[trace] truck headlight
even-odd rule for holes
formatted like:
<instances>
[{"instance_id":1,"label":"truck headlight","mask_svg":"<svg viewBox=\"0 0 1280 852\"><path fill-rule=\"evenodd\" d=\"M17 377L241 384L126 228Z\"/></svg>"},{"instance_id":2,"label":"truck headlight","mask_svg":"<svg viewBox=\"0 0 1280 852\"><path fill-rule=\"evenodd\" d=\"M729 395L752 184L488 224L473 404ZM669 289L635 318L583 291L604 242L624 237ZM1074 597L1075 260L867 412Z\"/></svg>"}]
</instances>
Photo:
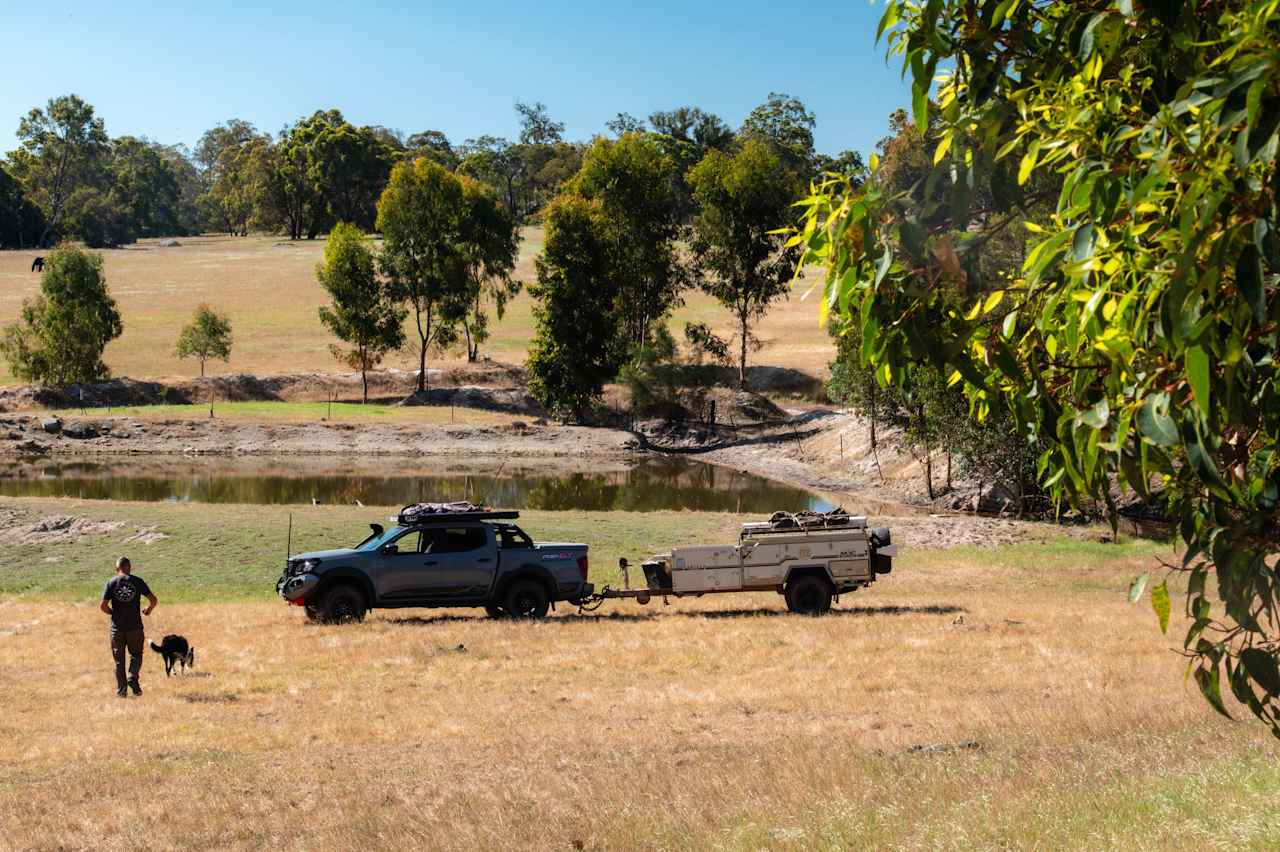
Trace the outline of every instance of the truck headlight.
<instances>
[{"instance_id":1,"label":"truck headlight","mask_svg":"<svg viewBox=\"0 0 1280 852\"><path fill-rule=\"evenodd\" d=\"M317 559L307 559L302 561L301 568L304 572L308 572L312 571L321 564L321 560Z\"/></svg>"}]
</instances>

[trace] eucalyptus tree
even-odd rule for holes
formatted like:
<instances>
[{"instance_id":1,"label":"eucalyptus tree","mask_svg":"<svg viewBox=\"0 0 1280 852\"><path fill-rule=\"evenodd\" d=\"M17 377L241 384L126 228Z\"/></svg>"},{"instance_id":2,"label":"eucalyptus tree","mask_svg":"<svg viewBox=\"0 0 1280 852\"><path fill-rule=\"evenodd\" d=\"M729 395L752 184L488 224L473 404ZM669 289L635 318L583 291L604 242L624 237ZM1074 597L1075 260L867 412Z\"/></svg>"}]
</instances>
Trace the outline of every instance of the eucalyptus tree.
<instances>
[{"instance_id":1,"label":"eucalyptus tree","mask_svg":"<svg viewBox=\"0 0 1280 852\"><path fill-rule=\"evenodd\" d=\"M926 129L935 113L939 140L923 180L932 186L951 181L944 198L919 200L881 183L876 161L860 190L837 178L805 200L806 219L794 242L829 270L820 314L858 326L863 359L885 385L901 382L913 364L932 364L965 390L977 418L1006 408L1029 443L1038 447L1037 474L1058 501L1081 506L1096 501L1116 520L1115 485L1163 501L1183 543L1183 555L1151 586L1150 600L1162 630L1170 625L1170 579L1185 582L1189 668L1207 701L1225 715L1223 687L1280 736L1280 620L1275 542L1280 523L1280 385L1277 381L1280 251L1276 156L1280 141L1280 4L1247 0L1078 0L1069 4L1008 0L889 0L880 28L912 81L914 123ZM991 241L1012 228L1025 236L1025 262L1011 274L983 274L982 255ZM1026 216L1048 186L1056 203L1041 216ZM1145 574L1133 583L1135 601L1148 583Z\"/></svg>"},{"instance_id":2,"label":"eucalyptus tree","mask_svg":"<svg viewBox=\"0 0 1280 852\"><path fill-rule=\"evenodd\" d=\"M347 345L330 347L335 357L362 374L362 402L368 403L368 371L377 367L385 355L403 345L405 313L388 283L379 277L374 257L360 229L348 223L338 223L331 231L325 244L323 262L317 266L317 277L331 299L331 305L319 307L319 318L326 327Z\"/></svg>"},{"instance_id":3,"label":"eucalyptus tree","mask_svg":"<svg viewBox=\"0 0 1280 852\"><path fill-rule=\"evenodd\" d=\"M802 192L798 178L768 145L748 137L732 155L713 150L688 174L698 208L693 227L692 252L702 288L732 312L739 328L739 387L746 387L746 365L751 323L762 318L772 303L788 292L800 249L783 245L788 241L782 234L794 217L793 205Z\"/></svg>"},{"instance_id":4,"label":"eucalyptus tree","mask_svg":"<svg viewBox=\"0 0 1280 852\"><path fill-rule=\"evenodd\" d=\"M48 243L58 231L67 208L67 202L79 189L101 183L105 160L109 153L109 141L102 119L96 116L93 107L74 94L49 99L45 108L34 108L21 119L17 133L21 147L10 155L11 167L43 214L46 226L40 242Z\"/></svg>"},{"instance_id":5,"label":"eucalyptus tree","mask_svg":"<svg viewBox=\"0 0 1280 852\"><path fill-rule=\"evenodd\" d=\"M465 192L460 178L426 157L415 161L397 163L377 206L377 228L385 238L381 264L394 294L412 308L419 345L418 390L426 391L427 352L431 347L444 348L455 343L460 325L473 303L468 277L462 273L464 263L461 248Z\"/></svg>"}]
</instances>

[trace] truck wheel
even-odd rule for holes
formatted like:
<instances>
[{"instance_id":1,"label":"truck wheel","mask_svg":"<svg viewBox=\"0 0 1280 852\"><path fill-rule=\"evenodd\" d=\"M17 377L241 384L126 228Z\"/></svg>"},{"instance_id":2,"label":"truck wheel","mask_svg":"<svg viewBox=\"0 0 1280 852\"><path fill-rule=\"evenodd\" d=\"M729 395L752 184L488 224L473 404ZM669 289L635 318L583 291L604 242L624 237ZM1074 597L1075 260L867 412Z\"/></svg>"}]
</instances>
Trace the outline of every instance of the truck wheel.
<instances>
[{"instance_id":1,"label":"truck wheel","mask_svg":"<svg viewBox=\"0 0 1280 852\"><path fill-rule=\"evenodd\" d=\"M507 617L506 611L500 606L492 604L487 604L484 607L486 613L490 618L499 619Z\"/></svg>"},{"instance_id":2,"label":"truck wheel","mask_svg":"<svg viewBox=\"0 0 1280 852\"><path fill-rule=\"evenodd\" d=\"M326 623L334 624L352 621L359 622L363 620L366 610L364 596L355 587L348 585L339 585L326 590L319 598L317 609L320 620Z\"/></svg>"},{"instance_id":3,"label":"truck wheel","mask_svg":"<svg viewBox=\"0 0 1280 852\"><path fill-rule=\"evenodd\" d=\"M515 618L529 618L536 619L545 617L549 608L549 600L546 590L540 582L530 579L518 579L511 583L504 596L504 613Z\"/></svg>"},{"instance_id":4,"label":"truck wheel","mask_svg":"<svg viewBox=\"0 0 1280 852\"><path fill-rule=\"evenodd\" d=\"M319 610L316 605L312 603L304 604L304 609L307 619L312 622L317 622L321 621L321 615Z\"/></svg>"},{"instance_id":5,"label":"truck wheel","mask_svg":"<svg viewBox=\"0 0 1280 852\"><path fill-rule=\"evenodd\" d=\"M788 608L793 613L812 615L826 614L830 609L832 601L832 591L829 583L809 573L792 579L787 585L785 595Z\"/></svg>"}]
</instances>

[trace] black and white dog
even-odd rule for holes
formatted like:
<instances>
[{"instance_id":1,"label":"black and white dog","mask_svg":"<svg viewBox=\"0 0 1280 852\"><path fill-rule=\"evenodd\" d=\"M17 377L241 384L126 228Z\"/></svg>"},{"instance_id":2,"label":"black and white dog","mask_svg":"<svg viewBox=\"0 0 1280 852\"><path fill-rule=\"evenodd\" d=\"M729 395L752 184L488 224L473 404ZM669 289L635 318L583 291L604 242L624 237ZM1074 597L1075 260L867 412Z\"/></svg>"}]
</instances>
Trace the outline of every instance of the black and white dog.
<instances>
[{"instance_id":1,"label":"black and white dog","mask_svg":"<svg viewBox=\"0 0 1280 852\"><path fill-rule=\"evenodd\" d=\"M164 657L166 676L170 675L175 666L180 665L183 674L188 666L194 668L194 648L190 646L186 638L179 635L172 634L164 636L160 645L150 642L151 649Z\"/></svg>"}]
</instances>

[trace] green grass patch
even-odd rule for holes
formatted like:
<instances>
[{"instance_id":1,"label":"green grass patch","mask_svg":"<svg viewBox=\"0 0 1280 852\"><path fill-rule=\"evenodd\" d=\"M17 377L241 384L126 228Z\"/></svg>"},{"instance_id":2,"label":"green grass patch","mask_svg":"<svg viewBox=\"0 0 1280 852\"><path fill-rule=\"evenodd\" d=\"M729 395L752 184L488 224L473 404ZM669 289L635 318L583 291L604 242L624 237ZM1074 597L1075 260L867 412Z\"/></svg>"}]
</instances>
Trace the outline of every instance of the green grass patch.
<instances>
[{"instance_id":1,"label":"green grass patch","mask_svg":"<svg viewBox=\"0 0 1280 852\"><path fill-rule=\"evenodd\" d=\"M285 559L287 531L291 514L293 553L354 545L367 535L369 522L387 523L398 507L278 506L231 504L167 504L34 498L0 500L0 509L15 509L22 513L16 524L30 524L50 515L73 515L97 522L121 522L122 528L108 533L86 535L73 542L8 545L0 562L0 595L24 595L64 601L93 599L110 576L117 557L128 554L138 572L164 599L175 602L203 602L270 599ZM744 517L731 514L682 512L562 512L522 511L519 523L539 542L587 542L591 548L591 579L598 584L618 582L617 560L624 555L636 566L631 575L634 583L639 576L638 559L681 543L734 541ZM148 544L122 542L142 528L152 528L168 537Z\"/></svg>"},{"instance_id":2,"label":"green grass patch","mask_svg":"<svg viewBox=\"0 0 1280 852\"><path fill-rule=\"evenodd\" d=\"M505 423L517 418L510 415L467 408L444 406L404 406L376 403L365 404L353 402L234 401L230 402L215 402L213 406L214 417L223 420L260 422L351 421L373 421L443 424ZM90 415L156 420L168 419L191 420L209 419L209 403L194 404L168 404L90 409ZM66 416L67 411L54 412Z\"/></svg>"}]
</instances>

